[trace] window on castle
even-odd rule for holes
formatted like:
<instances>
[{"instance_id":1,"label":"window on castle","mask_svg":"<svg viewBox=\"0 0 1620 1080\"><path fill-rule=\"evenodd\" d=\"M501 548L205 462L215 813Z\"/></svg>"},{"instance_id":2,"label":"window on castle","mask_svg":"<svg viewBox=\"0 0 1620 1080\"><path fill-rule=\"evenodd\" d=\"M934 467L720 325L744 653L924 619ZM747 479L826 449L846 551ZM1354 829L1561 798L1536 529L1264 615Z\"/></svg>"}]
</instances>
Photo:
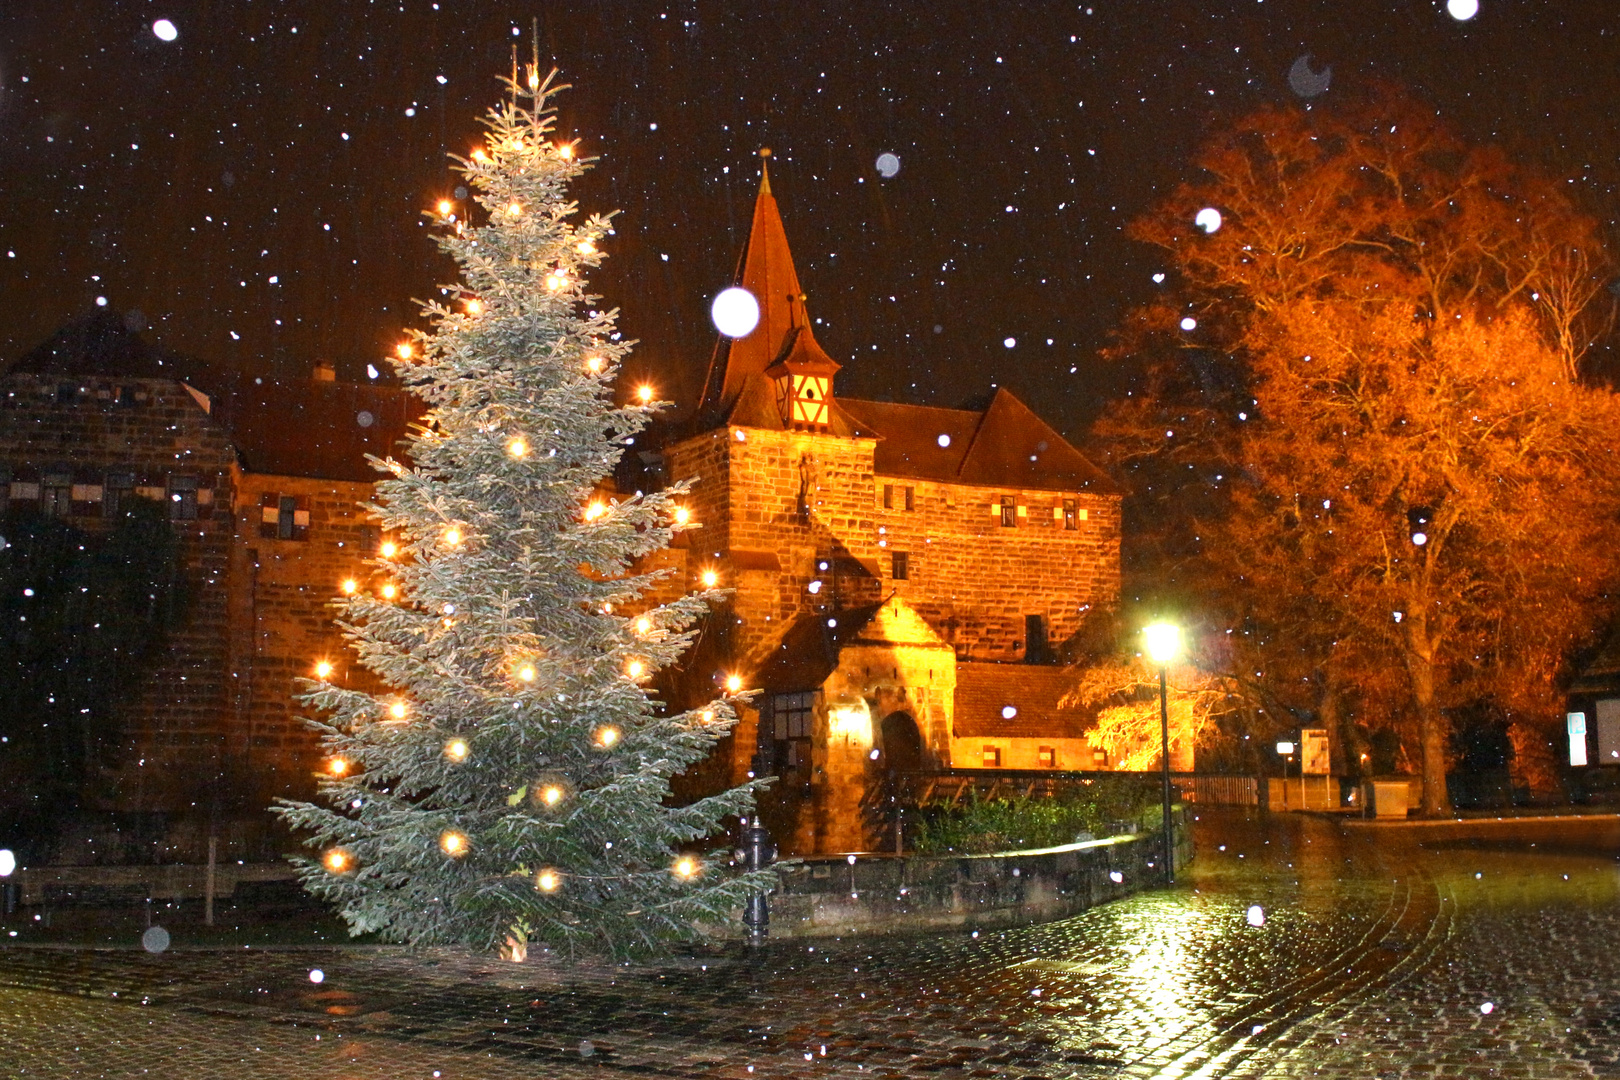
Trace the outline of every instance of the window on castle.
<instances>
[{"instance_id":1,"label":"window on castle","mask_svg":"<svg viewBox=\"0 0 1620 1080\"><path fill-rule=\"evenodd\" d=\"M1041 768L1056 768L1058 763L1056 748L1051 746L1040 746L1038 749L1038 762Z\"/></svg>"},{"instance_id":2,"label":"window on castle","mask_svg":"<svg viewBox=\"0 0 1620 1080\"><path fill-rule=\"evenodd\" d=\"M102 513L105 518L113 519L129 509L134 495L135 475L131 472L105 474L102 501Z\"/></svg>"},{"instance_id":3,"label":"window on castle","mask_svg":"<svg viewBox=\"0 0 1620 1080\"><path fill-rule=\"evenodd\" d=\"M896 551L892 553L892 575L894 580L909 580L909 553Z\"/></svg>"},{"instance_id":4,"label":"window on castle","mask_svg":"<svg viewBox=\"0 0 1620 1080\"><path fill-rule=\"evenodd\" d=\"M982 755L982 761L983 767L990 768L997 768L1001 767L1002 759L1001 750L998 746L983 746Z\"/></svg>"},{"instance_id":5,"label":"window on castle","mask_svg":"<svg viewBox=\"0 0 1620 1080\"><path fill-rule=\"evenodd\" d=\"M882 504L885 509L892 509L894 506L894 485L885 483L882 487Z\"/></svg>"},{"instance_id":6,"label":"window on castle","mask_svg":"<svg viewBox=\"0 0 1620 1080\"><path fill-rule=\"evenodd\" d=\"M167 496L170 520L196 520L198 515L198 479L193 476L170 475L168 481Z\"/></svg>"},{"instance_id":7,"label":"window on castle","mask_svg":"<svg viewBox=\"0 0 1620 1080\"><path fill-rule=\"evenodd\" d=\"M1098 768L1106 768L1108 761L1108 755L1106 750L1098 748L1092 750L1093 767Z\"/></svg>"},{"instance_id":8,"label":"window on castle","mask_svg":"<svg viewBox=\"0 0 1620 1080\"><path fill-rule=\"evenodd\" d=\"M813 728L813 714L816 695L814 691L772 695L768 702L770 730L773 742L770 758L775 772L782 773L798 770L809 770L811 762L811 739Z\"/></svg>"},{"instance_id":9,"label":"window on castle","mask_svg":"<svg viewBox=\"0 0 1620 1080\"><path fill-rule=\"evenodd\" d=\"M309 514L304 497L266 493L261 496L261 509L260 536L267 539L302 541L308 539Z\"/></svg>"},{"instance_id":10,"label":"window on castle","mask_svg":"<svg viewBox=\"0 0 1620 1080\"><path fill-rule=\"evenodd\" d=\"M914 511L915 507L915 492L913 486L905 486L903 489L903 504L906 511Z\"/></svg>"},{"instance_id":11,"label":"window on castle","mask_svg":"<svg viewBox=\"0 0 1620 1080\"><path fill-rule=\"evenodd\" d=\"M61 517L69 517L72 511L72 475L67 473L48 473L42 476L40 494L40 512L46 516Z\"/></svg>"},{"instance_id":12,"label":"window on castle","mask_svg":"<svg viewBox=\"0 0 1620 1080\"><path fill-rule=\"evenodd\" d=\"M1046 663L1050 658L1045 616L1038 614L1025 615L1025 658L1027 663Z\"/></svg>"},{"instance_id":13,"label":"window on castle","mask_svg":"<svg viewBox=\"0 0 1620 1080\"><path fill-rule=\"evenodd\" d=\"M1017 523L1017 510L1015 502L1012 496L1002 496L1000 503L1000 521L1002 527L1015 528Z\"/></svg>"},{"instance_id":14,"label":"window on castle","mask_svg":"<svg viewBox=\"0 0 1620 1080\"><path fill-rule=\"evenodd\" d=\"M1075 531L1078 527L1078 522L1076 501L1072 499L1065 499L1062 508L1064 529L1068 531Z\"/></svg>"}]
</instances>

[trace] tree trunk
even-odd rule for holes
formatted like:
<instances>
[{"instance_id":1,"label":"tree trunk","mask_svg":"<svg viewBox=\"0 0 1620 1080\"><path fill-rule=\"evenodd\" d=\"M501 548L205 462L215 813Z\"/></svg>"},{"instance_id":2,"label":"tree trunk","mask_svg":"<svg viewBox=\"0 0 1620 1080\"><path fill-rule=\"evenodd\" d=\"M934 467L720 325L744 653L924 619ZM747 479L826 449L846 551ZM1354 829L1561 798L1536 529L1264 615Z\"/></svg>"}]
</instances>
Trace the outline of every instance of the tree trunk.
<instances>
[{"instance_id":1,"label":"tree trunk","mask_svg":"<svg viewBox=\"0 0 1620 1080\"><path fill-rule=\"evenodd\" d=\"M1435 702L1434 683L1433 646L1428 636L1425 612L1409 613L1407 664L1412 682L1413 700L1419 723L1422 786L1421 815L1427 818L1451 816L1451 809L1446 784L1445 726Z\"/></svg>"}]
</instances>

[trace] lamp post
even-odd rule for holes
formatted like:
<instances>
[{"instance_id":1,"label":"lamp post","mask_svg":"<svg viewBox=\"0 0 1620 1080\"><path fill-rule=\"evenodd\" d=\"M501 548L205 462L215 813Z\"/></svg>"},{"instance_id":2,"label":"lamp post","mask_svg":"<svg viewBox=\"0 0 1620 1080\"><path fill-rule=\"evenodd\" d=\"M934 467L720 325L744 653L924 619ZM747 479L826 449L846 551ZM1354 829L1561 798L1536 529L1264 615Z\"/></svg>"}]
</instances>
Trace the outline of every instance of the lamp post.
<instances>
[{"instance_id":1,"label":"lamp post","mask_svg":"<svg viewBox=\"0 0 1620 1080\"><path fill-rule=\"evenodd\" d=\"M1168 727L1167 688L1167 668L1180 651L1181 633L1179 628L1170 623L1156 623L1144 629L1148 655L1159 668L1159 679L1161 714L1161 751L1163 794L1163 854L1166 885L1174 885L1172 805Z\"/></svg>"}]
</instances>

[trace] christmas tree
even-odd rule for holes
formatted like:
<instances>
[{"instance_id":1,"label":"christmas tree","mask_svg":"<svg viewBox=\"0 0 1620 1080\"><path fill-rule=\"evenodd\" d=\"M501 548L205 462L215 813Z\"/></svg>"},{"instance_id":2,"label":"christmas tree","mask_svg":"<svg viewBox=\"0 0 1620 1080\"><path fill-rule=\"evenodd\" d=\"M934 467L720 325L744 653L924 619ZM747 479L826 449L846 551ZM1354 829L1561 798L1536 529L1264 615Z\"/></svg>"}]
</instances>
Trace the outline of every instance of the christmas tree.
<instances>
[{"instance_id":1,"label":"christmas tree","mask_svg":"<svg viewBox=\"0 0 1620 1080\"><path fill-rule=\"evenodd\" d=\"M305 888L336 905L352 931L416 945L456 944L522 956L530 942L623 955L647 950L725 918L770 879L729 872L724 858L689 849L753 807L753 785L672 806L670 778L705 757L736 719L727 699L671 716L648 694L648 680L686 649L699 618L719 596L714 582L661 606L637 603L661 575L637 569L689 522L679 489L615 498L609 479L624 448L659 406L648 386L616 406L613 386L627 347L584 289L583 271L598 264L610 220L599 215L574 225L566 186L591 163L554 135L553 84L530 68L526 84L486 117L486 144L458 163L479 215L443 201L432 215L463 279L422 308L432 328L399 347L395 369L431 408L406 445L409 463L381 461L374 512L386 532L368 581L344 581L339 625L362 662L389 690L374 693L334 683L321 663L302 700L316 708L329 760L319 786L326 803L284 802L276 809L319 854L299 860Z\"/></svg>"}]
</instances>

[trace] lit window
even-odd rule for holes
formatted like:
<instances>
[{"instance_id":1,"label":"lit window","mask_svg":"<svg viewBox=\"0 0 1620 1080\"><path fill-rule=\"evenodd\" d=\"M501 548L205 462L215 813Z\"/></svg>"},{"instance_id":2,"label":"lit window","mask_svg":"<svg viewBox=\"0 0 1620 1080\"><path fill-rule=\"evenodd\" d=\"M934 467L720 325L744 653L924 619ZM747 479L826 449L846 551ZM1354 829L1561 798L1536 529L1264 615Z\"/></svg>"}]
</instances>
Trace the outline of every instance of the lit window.
<instances>
[{"instance_id":1,"label":"lit window","mask_svg":"<svg viewBox=\"0 0 1620 1080\"><path fill-rule=\"evenodd\" d=\"M1038 762L1041 768L1057 768L1057 755L1055 747L1047 746L1040 746L1038 749Z\"/></svg>"},{"instance_id":2,"label":"lit window","mask_svg":"<svg viewBox=\"0 0 1620 1080\"><path fill-rule=\"evenodd\" d=\"M1002 527L1015 528L1017 523L1017 510L1015 502L1012 496L1002 496L999 504L1000 514L1000 522Z\"/></svg>"},{"instance_id":3,"label":"lit window","mask_svg":"<svg viewBox=\"0 0 1620 1080\"><path fill-rule=\"evenodd\" d=\"M1078 521L1076 501L1072 499L1065 499L1062 508L1064 529L1068 531L1075 531L1078 527Z\"/></svg>"},{"instance_id":4,"label":"lit window","mask_svg":"<svg viewBox=\"0 0 1620 1080\"><path fill-rule=\"evenodd\" d=\"M1000 768L1002 761L1001 749L998 746L983 746L982 757L982 761L983 767L990 768Z\"/></svg>"}]
</instances>

